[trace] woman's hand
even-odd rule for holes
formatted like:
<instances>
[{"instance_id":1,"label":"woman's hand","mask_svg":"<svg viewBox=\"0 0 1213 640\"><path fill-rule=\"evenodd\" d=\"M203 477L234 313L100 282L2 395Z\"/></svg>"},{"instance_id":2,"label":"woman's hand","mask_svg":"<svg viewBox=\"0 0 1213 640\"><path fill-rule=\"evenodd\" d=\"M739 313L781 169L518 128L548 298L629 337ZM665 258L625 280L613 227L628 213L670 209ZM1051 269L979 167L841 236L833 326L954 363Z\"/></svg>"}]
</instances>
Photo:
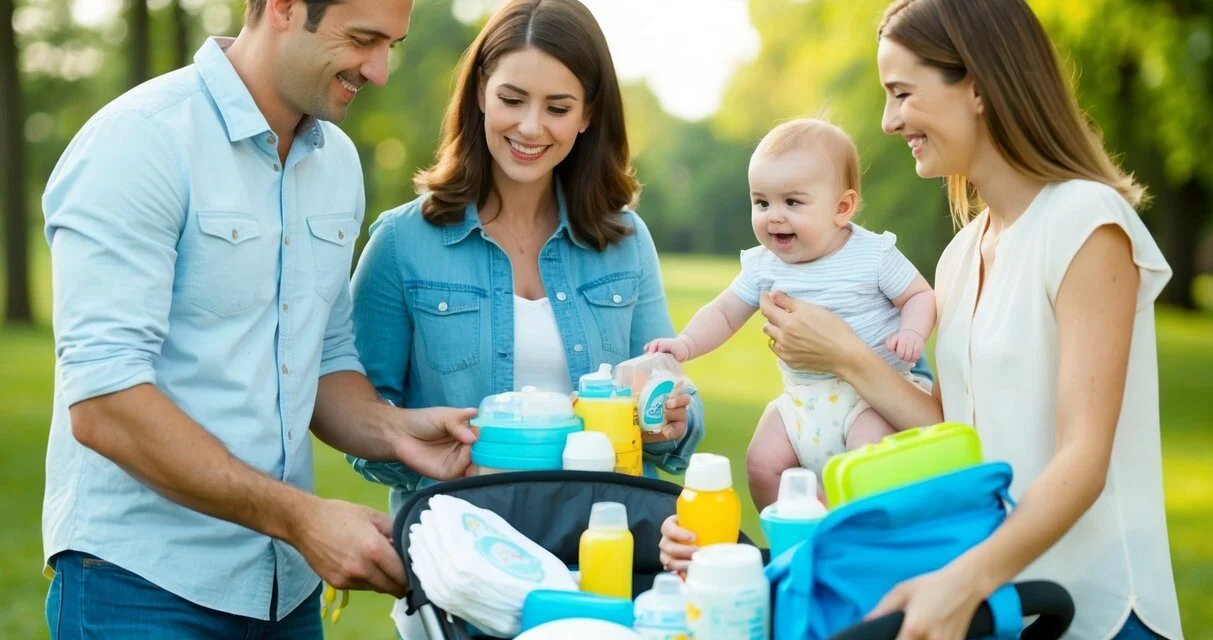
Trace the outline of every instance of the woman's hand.
<instances>
[{"instance_id":1,"label":"woman's hand","mask_svg":"<svg viewBox=\"0 0 1213 640\"><path fill-rule=\"evenodd\" d=\"M680 440L685 434L687 429L688 407L691 402L691 397L686 393L676 390L665 400L664 423L661 431L653 433L642 433L642 442L648 444Z\"/></svg>"},{"instance_id":2,"label":"woman's hand","mask_svg":"<svg viewBox=\"0 0 1213 640\"><path fill-rule=\"evenodd\" d=\"M831 373L843 377L840 372L868 348L858 337L847 323L823 308L788 296L780 291L762 295L759 308L768 321L763 330L771 339L769 346L779 358L795 369Z\"/></svg>"},{"instance_id":3,"label":"woman's hand","mask_svg":"<svg viewBox=\"0 0 1213 640\"><path fill-rule=\"evenodd\" d=\"M956 562L937 571L903 582L889 592L864 620L868 620L899 611L904 612L905 618L896 640L959 640L964 639L976 609L989 596L980 592L975 586L979 581L966 574Z\"/></svg>"},{"instance_id":4,"label":"woman's hand","mask_svg":"<svg viewBox=\"0 0 1213 640\"><path fill-rule=\"evenodd\" d=\"M684 574L689 566L692 554L700 547L695 545L695 534L678 526L676 515L671 515L663 523L660 529L662 538L659 544L661 562L666 569L676 571Z\"/></svg>"}]
</instances>

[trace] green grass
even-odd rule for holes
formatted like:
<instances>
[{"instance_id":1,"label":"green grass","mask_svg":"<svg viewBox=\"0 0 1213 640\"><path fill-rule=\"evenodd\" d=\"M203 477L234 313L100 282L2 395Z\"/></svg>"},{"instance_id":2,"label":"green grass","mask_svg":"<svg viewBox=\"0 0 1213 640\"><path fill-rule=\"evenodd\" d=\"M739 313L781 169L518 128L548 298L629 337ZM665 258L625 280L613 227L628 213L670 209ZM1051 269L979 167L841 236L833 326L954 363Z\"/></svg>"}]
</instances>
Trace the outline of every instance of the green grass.
<instances>
[{"instance_id":1,"label":"green grass","mask_svg":"<svg viewBox=\"0 0 1213 640\"><path fill-rule=\"evenodd\" d=\"M1213 412L1213 316L1162 309L1158 313L1165 487L1171 548L1187 637L1200 637L1213 627L1213 599L1206 586L1213 580L1213 474L1208 473L1208 461L1213 459L1213 434L1208 427ZM4 523L0 528L0 615L0 638L46 638L43 607L47 582L41 577L40 512L53 377L53 347L49 328L0 330L0 350L6 365L0 371L0 450L5 453L0 469L0 510ZM735 483L745 492L743 456L752 428L763 407L779 390L778 374L756 317L735 339L718 351L689 365L689 371L703 392L710 428L700 450L728 454L734 461ZM664 260L665 282L675 326L682 326L699 306L711 299L734 275L734 260L671 257ZM318 443L316 461L318 492L386 509L385 490L361 480L350 471L340 455ZM353 595L351 607L338 625L327 627L329 638L367 640L395 638L388 618L389 598L361 593ZM44 269L36 282L38 318L48 318ZM758 533L755 512L748 508L743 527L754 536Z\"/></svg>"}]
</instances>

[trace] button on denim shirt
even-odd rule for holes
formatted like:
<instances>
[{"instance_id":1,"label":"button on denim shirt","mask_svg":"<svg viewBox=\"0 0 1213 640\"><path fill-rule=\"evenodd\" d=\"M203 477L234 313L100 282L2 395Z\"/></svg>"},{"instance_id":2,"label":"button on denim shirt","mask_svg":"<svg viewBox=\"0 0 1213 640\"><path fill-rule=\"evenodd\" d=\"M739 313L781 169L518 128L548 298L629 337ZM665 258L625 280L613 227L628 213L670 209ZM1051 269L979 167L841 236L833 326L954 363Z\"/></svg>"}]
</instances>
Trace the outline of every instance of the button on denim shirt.
<instances>
[{"instance_id":1,"label":"button on denim shirt","mask_svg":"<svg viewBox=\"0 0 1213 640\"><path fill-rule=\"evenodd\" d=\"M365 204L359 159L350 140L333 125L305 118L284 163L280 163L275 136L216 40L208 40L196 55L194 65L158 78L123 95L96 114L75 137L50 177L43 201L53 266L54 320L57 360L53 416L47 454L43 534L45 558L68 549L92 554L120 566L189 601L211 609L266 620L277 573L279 620L315 591L319 580L297 551L285 543L189 509L162 496L72 437L69 407L75 403L150 382L246 464L309 492L314 487L309 429L319 376L338 370L362 371L353 342L348 274Z\"/></svg>"},{"instance_id":2,"label":"button on denim shirt","mask_svg":"<svg viewBox=\"0 0 1213 640\"><path fill-rule=\"evenodd\" d=\"M402 407L446 406L475 407L487 396L514 390L514 280L509 256L482 230L476 206L468 205L461 223L433 226L422 217L420 198L381 215L375 223L352 280L356 344L369 377L383 397ZM557 188L559 223L538 256L540 274L555 317L574 389L581 375L595 371L600 363L616 363L641 354L648 340L674 335L663 290L656 251L647 228L637 214L625 210L622 220L635 231L599 252L572 236L563 193ZM703 432L703 407L696 397L689 408L688 432L680 441L646 445L646 473L654 475L653 464L675 474L683 471ZM349 459L365 478L393 486L391 501L393 513L423 480L399 463Z\"/></svg>"}]
</instances>

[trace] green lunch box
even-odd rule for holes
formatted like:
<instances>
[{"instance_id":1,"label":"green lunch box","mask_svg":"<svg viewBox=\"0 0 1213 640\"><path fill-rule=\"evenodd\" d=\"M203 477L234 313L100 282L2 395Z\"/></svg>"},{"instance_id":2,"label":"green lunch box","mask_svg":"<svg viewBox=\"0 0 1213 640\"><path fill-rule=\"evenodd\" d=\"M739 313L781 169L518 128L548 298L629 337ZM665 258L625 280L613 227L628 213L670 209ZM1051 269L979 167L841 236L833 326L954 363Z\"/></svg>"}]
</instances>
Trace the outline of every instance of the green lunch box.
<instances>
[{"instance_id":1,"label":"green lunch box","mask_svg":"<svg viewBox=\"0 0 1213 640\"><path fill-rule=\"evenodd\" d=\"M932 426L909 429L887 437L878 443L870 444L853 451L837 455L828 460L823 473L823 482L830 509L865 496L881 492L983 462L978 432L972 427L959 423L943 423Z\"/></svg>"}]
</instances>

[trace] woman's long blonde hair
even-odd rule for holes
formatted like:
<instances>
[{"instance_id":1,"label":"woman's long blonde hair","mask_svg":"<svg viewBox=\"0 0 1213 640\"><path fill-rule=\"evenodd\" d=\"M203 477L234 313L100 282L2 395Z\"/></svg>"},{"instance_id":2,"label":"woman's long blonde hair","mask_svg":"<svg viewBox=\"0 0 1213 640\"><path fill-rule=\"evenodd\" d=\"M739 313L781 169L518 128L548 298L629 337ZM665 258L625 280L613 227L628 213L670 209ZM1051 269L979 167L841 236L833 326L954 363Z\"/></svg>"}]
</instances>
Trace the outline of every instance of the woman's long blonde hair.
<instances>
[{"instance_id":1,"label":"woman's long blonde hair","mask_svg":"<svg viewBox=\"0 0 1213 640\"><path fill-rule=\"evenodd\" d=\"M971 75L983 103L985 120L996 150L1014 167L1027 174L1046 181L1085 179L1100 182L1117 190L1135 208L1146 203L1145 189L1108 156L1099 133L1080 111L1070 84L1066 81L1051 40L1025 0L895 0L886 11L878 31L878 38L887 38L911 50L926 64L939 69L948 83L956 83ZM955 175L946 178L953 221L958 228L968 222L980 206L974 189L965 176Z\"/></svg>"}]
</instances>

